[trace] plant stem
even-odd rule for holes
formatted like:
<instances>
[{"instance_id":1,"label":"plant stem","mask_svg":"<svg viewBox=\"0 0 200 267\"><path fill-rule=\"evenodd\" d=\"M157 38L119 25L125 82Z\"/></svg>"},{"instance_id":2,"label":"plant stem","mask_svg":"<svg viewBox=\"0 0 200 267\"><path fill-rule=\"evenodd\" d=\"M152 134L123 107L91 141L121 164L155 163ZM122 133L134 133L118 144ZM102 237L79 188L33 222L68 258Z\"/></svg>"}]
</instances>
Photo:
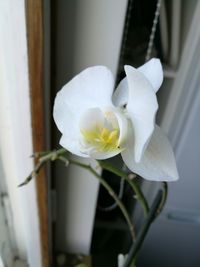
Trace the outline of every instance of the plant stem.
<instances>
[{"instance_id":1,"label":"plant stem","mask_svg":"<svg viewBox=\"0 0 200 267\"><path fill-rule=\"evenodd\" d=\"M62 148L57 150L52 151L35 153L32 157L38 158L38 162L32 172L20 186L26 185L28 183L37 175L46 162L51 161L59 160L63 162L67 165L71 163L72 164L79 166L91 172L99 181L106 189L116 202L124 216L129 227L133 241L135 241L135 243L132 246L130 252L126 261L124 267L134 267L136 259L137 254L142 244L150 226L153 221L161 212L165 204L167 198L168 190L168 186L166 182L163 182L163 190L160 190L157 195L150 210L147 202L144 195L139 186L132 178L130 174L125 173L111 164L105 161L98 161L99 165L104 169L109 171L126 180L131 187L134 191L143 209L144 213L147 217L145 222L142 228L137 237L136 242L135 240L135 230L128 213L124 205L113 190L111 186L89 165L80 162L75 160L69 159L64 156L68 151Z\"/></svg>"},{"instance_id":2,"label":"plant stem","mask_svg":"<svg viewBox=\"0 0 200 267\"><path fill-rule=\"evenodd\" d=\"M135 193L137 197L137 199L140 203L143 209L145 215L146 217L149 211L149 207L144 195L137 183L132 179L128 178L130 177L129 174L126 173L117 168L109 163L105 161L98 161L100 165L102 168L107 170L115 174L120 177L124 178L128 183L131 187Z\"/></svg>"},{"instance_id":3,"label":"plant stem","mask_svg":"<svg viewBox=\"0 0 200 267\"><path fill-rule=\"evenodd\" d=\"M109 171L115 174L120 177L124 178L128 183L135 193L138 201L139 201L143 209L145 215L146 217L149 211L149 207L144 195L137 182L130 178L129 174L128 174L117 168L111 164L105 161L98 161L99 165L104 169ZM63 148L57 150L48 152L43 152L35 153L35 156L40 158L41 162L43 160L56 160L57 158L58 157L63 155L67 153L67 150ZM78 166L81 166L81 162L80 165Z\"/></svg>"},{"instance_id":4,"label":"plant stem","mask_svg":"<svg viewBox=\"0 0 200 267\"><path fill-rule=\"evenodd\" d=\"M44 166L46 162L50 160L52 161L56 160L59 156L67 153L67 151L63 148L60 149L51 151L47 151L37 152L32 155L32 157L38 158L38 162L35 166L33 170L30 174L25 180L25 181L18 185L18 187L21 187L27 184L39 173L40 169Z\"/></svg>"},{"instance_id":5,"label":"plant stem","mask_svg":"<svg viewBox=\"0 0 200 267\"><path fill-rule=\"evenodd\" d=\"M165 205L167 199L168 193L168 186L167 182L162 182L163 187L162 190L162 198L159 205L156 216L155 215L155 219L162 211Z\"/></svg>"},{"instance_id":6,"label":"plant stem","mask_svg":"<svg viewBox=\"0 0 200 267\"><path fill-rule=\"evenodd\" d=\"M70 163L84 168L87 169L95 175L95 176L100 182L108 191L109 193L113 198L114 199L121 210L125 218L130 229L131 234L133 241L135 238L135 234L133 224L132 224L128 213L125 207L122 202L115 193L107 182L90 166L82 163L75 160L67 159L66 157L62 156L68 152L68 151L63 148L57 150L44 152L35 153L33 156L37 158L38 158L39 162L31 173L26 179L20 186L22 186L28 183L39 171L44 164L45 163L50 160L54 161L58 159L64 162L68 165ZM124 178L135 192L136 196L142 207L145 215L147 216L149 211L149 207L147 202L139 186L134 180L130 178L130 174L125 173L121 170L117 168L109 163L105 161L98 161L99 164L102 168L107 170L115 174L120 177ZM163 200L165 203L164 199Z\"/></svg>"},{"instance_id":7,"label":"plant stem","mask_svg":"<svg viewBox=\"0 0 200 267\"><path fill-rule=\"evenodd\" d=\"M81 167L88 170L89 171L93 174L106 189L111 196L116 202L120 209L129 227L133 242L135 239L135 234L134 227L132 223L128 213L124 205L120 199L118 197L110 185L89 165L81 163L75 160L67 159L65 157L59 156L58 160L59 159L64 162L67 160L71 164L73 164Z\"/></svg>"},{"instance_id":8,"label":"plant stem","mask_svg":"<svg viewBox=\"0 0 200 267\"><path fill-rule=\"evenodd\" d=\"M162 194L163 194L162 190L159 190L154 201L147 217L145 222L142 227L141 231L139 233L135 242L132 246L129 253L127 258L123 267L129 267L133 265L134 266L137 254L140 249L142 245L146 235L148 231L154 217L162 200Z\"/></svg>"},{"instance_id":9,"label":"plant stem","mask_svg":"<svg viewBox=\"0 0 200 267\"><path fill-rule=\"evenodd\" d=\"M37 163L34 169L30 174L25 180L25 181L18 185L18 187L21 187L27 184L35 177L36 177L42 167L44 166L45 162L46 161L41 161Z\"/></svg>"},{"instance_id":10,"label":"plant stem","mask_svg":"<svg viewBox=\"0 0 200 267\"><path fill-rule=\"evenodd\" d=\"M61 149L48 152L42 152L36 153L35 152L34 157L38 158L38 162L34 169L31 173L25 180L24 182L19 185L19 187L23 186L27 184L38 174L40 170L46 162L51 161L59 160L63 162L67 165L72 164L79 166L86 169L92 173L100 182L106 189L116 202L125 218L126 221L129 227L132 239L135 240L135 234L134 227L132 223L128 213L124 205L113 190L111 186L89 165L85 164L75 160L69 159L64 156L62 156L68 152L63 148Z\"/></svg>"}]
</instances>

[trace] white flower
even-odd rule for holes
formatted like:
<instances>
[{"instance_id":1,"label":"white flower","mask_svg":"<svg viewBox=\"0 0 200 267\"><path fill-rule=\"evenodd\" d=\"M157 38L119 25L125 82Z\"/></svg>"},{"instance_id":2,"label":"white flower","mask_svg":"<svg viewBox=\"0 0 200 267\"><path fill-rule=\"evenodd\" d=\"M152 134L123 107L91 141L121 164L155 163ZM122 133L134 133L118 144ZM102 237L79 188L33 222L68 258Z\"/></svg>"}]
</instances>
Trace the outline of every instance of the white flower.
<instances>
[{"instance_id":1,"label":"white flower","mask_svg":"<svg viewBox=\"0 0 200 267\"><path fill-rule=\"evenodd\" d=\"M96 66L88 68L76 76L59 91L56 97L54 107L54 119L62 135L60 142L61 145L75 155L97 159L106 159L121 153L123 160L130 170L138 174L147 180L166 181L178 180L178 175L173 152L170 143L161 131L159 127L155 125L155 117L158 107L156 93L163 81L163 74L162 67L158 59L153 59L137 69L130 66L125 66L126 77L122 80L114 93L114 80L112 74L109 69L103 66Z\"/></svg>"}]
</instances>

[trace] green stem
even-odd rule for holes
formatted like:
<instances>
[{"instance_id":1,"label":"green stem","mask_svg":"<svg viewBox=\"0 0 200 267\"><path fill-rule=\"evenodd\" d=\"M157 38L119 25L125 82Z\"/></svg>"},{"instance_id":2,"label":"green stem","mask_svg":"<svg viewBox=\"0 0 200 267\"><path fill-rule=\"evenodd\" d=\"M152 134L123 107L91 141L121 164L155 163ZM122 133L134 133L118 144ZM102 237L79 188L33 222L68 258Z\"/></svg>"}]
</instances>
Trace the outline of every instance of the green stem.
<instances>
[{"instance_id":1,"label":"green stem","mask_svg":"<svg viewBox=\"0 0 200 267\"><path fill-rule=\"evenodd\" d=\"M50 160L53 161L57 159L58 157L67 153L68 153L67 150L66 150L63 148L60 149L51 151L52 152L47 152L45 155L45 152L40 152L42 153L40 156L40 153L38 153L39 161L46 161Z\"/></svg>"},{"instance_id":2,"label":"green stem","mask_svg":"<svg viewBox=\"0 0 200 267\"><path fill-rule=\"evenodd\" d=\"M38 157L38 161L34 168L34 169L26 179L22 183L17 186L20 187L21 187L27 184L39 173L40 169L44 166L46 162L50 160L52 161L56 160L59 156L68 153L66 152L68 151L63 148L60 149L51 151L47 151L37 152L31 156L37 159Z\"/></svg>"},{"instance_id":3,"label":"green stem","mask_svg":"<svg viewBox=\"0 0 200 267\"><path fill-rule=\"evenodd\" d=\"M97 172L89 165L81 163L80 162L75 160L67 159L64 157L60 156L57 158L64 162L67 160L71 164L73 164L81 167L88 170L89 171L93 174L106 189L114 200L115 200L121 211L129 227L130 231L133 241L135 240L135 234L134 227L132 223L128 213L124 205L120 199L118 197L112 188Z\"/></svg>"},{"instance_id":4,"label":"green stem","mask_svg":"<svg viewBox=\"0 0 200 267\"><path fill-rule=\"evenodd\" d=\"M74 160L68 159L62 156L68 152L63 148L60 149L48 152L42 152L36 153L35 152L34 157L38 158L39 162L36 166L32 173L28 176L24 183L23 182L20 186L27 184L33 177L34 175L38 173L42 166L49 160L54 161L58 159L64 162L68 165L69 163L74 164L83 168L87 169L95 175L95 176L100 182L108 191L109 193L113 198L114 199L121 210L125 218L130 229L131 235L134 241L135 237L135 234L133 224L132 224L128 213L125 207L122 202L115 193L107 182L90 166L79 162ZM147 215L149 211L148 203L147 202L139 186L134 180L129 177L131 176L127 174L107 162L103 161L98 161L100 166L104 169L105 169L115 174L120 177L124 178L128 183L134 191L136 195L138 200L143 208L145 215Z\"/></svg>"},{"instance_id":5,"label":"green stem","mask_svg":"<svg viewBox=\"0 0 200 267\"><path fill-rule=\"evenodd\" d=\"M140 232L139 233L135 242L132 246L129 253L126 261L123 267L129 267L135 264L137 254L141 247L148 231L151 224L159 207L162 200L162 190L159 190L150 210L145 222L144 223Z\"/></svg>"},{"instance_id":6,"label":"green stem","mask_svg":"<svg viewBox=\"0 0 200 267\"><path fill-rule=\"evenodd\" d=\"M44 165L46 162L47 161L41 161L37 163L34 169L26 179L22 183L17 186L20 187L21 187L27 184L35 177L36 177L40 170Z\"/></svg>"},{"instance_id":7,"label":"green stem","mask_svg":"<svg viewBox=\"0 0 200 267\"><path fill-rule=\"evenodd\" d=\"M150 210L147 202L144 195L139 186L132 178L132 174L128 174L117 168L109 163L105 161L98 161L99 165L104 169L109 171L125 179L134 191L136 195L138 200L143 208L145 215L147 215L147 218L141 230L138 235L136 240L130 251L127 261L125 263L124 267L135 266L136 257L139 250L142 244L150 226L154 219L159 215L163 208L167 199L168 187L167 183L163 181L163 190L160 190ZM78 161L66 158L64 154L69 153L64 149L62 148L57 150L46 152L35 153L33 156L39 160L32 172L20 186L22 186L26 184L37 175L46 162L51 161L60 160L67 165L70 163L81 167L86 169L92 173L107 190L116 202L124 216L126 220L130 230L131 234L133 240L135 240L135 234L134 227L132 223L128 213L124 205L113 190L111 186L89 165L84 164Z\"/></svg>"},{"instance_id":8,"label":"green stem","mask_svg":"<svg viewBox=\"0 0 200 267\"><path fill-rule=\"evenodd\" d=\"M160 204L158 208L157 213L155 217L156 218L162 211L165 205L167 199L168 193L168 186L167 182L162 182L163 187L162 190L162 198L160 202Z\"/></svg>"},{"instance_id":9,"label":"green stem","mask_svg":"<svg viewBox=\"0 0 200 267\"><path fill-rule=\"evenodd\" d=\"M128 183L131 187L135 193L137 197L137 199L140 203L143 209L145 215L146 217L149 211L149 207L144 195L139 186L136 182L135 180L131 179L130 178L129 174L126 173L117 168L109 163L105 161L98 161L100 165L102 168L107 170L115 174L120 177L124 178Z\"/></svg>"},{"instance_id":10,"label":"green stem","mask_svg":"<svg viewBox=\"0 0 200 267\"><path fill-rule=\"evenodd\" d=\"M149 211L149 207L145 197L137 182L132 179L130 179L130 175L117 168L111 164L105 161L98 161L99 164L102 168L107 170L115 174L120 177L124 178L128 183L135 193L138 201L139 201L143 209L145 215L146 217ZM49 160L54 160L59 156L66 154L67 152L68 151L63 148L57 150L45 153L45 152L36 153L38 157L39 155L43 156L39 159L41 160L45 159Z\"/></svg>"}]
</instances>

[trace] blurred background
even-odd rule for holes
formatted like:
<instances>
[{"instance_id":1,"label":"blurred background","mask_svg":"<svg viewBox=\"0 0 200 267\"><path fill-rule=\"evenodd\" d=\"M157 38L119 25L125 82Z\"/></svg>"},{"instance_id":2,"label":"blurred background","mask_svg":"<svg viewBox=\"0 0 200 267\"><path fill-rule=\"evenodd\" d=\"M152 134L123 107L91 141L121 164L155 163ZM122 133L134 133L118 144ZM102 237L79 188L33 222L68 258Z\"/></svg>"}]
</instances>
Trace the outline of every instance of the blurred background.
<instances>
[{"instance_id":1,"label":"blurred background","mask_svg":"<svg viewBox=\"0 0 200 267\"><path fill-rule=\"evenodd\" d=\"M196 0L76 0L72 1L28 0L1 0L0 5L0 92L0 231L0 267L49 266L69 266L67 260L70 254L87 254L92 267L117 266L117 254L128 253L131 243L128 228L119 210L108 195L91 174L77 166L67 168L59 163L48 166L40 178L20 190L16 187L31 170L34 162L29 157L34 151L58 148L60 135L52 119L53 101L58 90L75 75L87 67L95 65L106 65L113 73L117 84L124 76L123 66L127 64L137 67L143 64L152 57L159 57L164 67L164 82L158 94L159 110L157 116L157 122L166 133L174 147L180 178L179 182L169 183L169 195L165 208L159 217L152 225L138 257L137 267L187 267L198 267L200 263L199 249L200 245L200 182L199 178L200 168L200 123L199 119L200 109L200 31L199 23L200 11L200 1ZM143 214L128 185L107 171L103 175L125 204L138 232L143 222ZM138 178L144 193L151 204L161 184L153 182L148 182ZM115 157L111 162L124 167L120 157Z\"/></svg>"}]
</instances>

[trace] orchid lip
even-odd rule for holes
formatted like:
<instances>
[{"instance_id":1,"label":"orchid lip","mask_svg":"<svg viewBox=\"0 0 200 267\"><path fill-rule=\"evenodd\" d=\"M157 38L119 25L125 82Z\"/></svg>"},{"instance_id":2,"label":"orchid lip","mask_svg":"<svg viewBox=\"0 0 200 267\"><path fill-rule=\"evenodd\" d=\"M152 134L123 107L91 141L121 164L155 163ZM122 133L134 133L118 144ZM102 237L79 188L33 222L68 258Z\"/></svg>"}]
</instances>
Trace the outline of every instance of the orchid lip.
<instances>
[{"instance_id":1,"label":"orchid lip","mask_svg":"<svg viewBox=\"0 0 200 267\"><path fill-rule=\"evenodd\" d=\"M126 120L125 116L124 116L123 112L116 108L112 107L108 108L107 107L102 109L96 108L88 109L83 115L80 121L80 126L79 124L80 132L80 149L82 153L88 154L91 156L97 153L106 154L118 154L124 150L125 131L122 127L122 120Z\"/></svg>"}]
</instances>

